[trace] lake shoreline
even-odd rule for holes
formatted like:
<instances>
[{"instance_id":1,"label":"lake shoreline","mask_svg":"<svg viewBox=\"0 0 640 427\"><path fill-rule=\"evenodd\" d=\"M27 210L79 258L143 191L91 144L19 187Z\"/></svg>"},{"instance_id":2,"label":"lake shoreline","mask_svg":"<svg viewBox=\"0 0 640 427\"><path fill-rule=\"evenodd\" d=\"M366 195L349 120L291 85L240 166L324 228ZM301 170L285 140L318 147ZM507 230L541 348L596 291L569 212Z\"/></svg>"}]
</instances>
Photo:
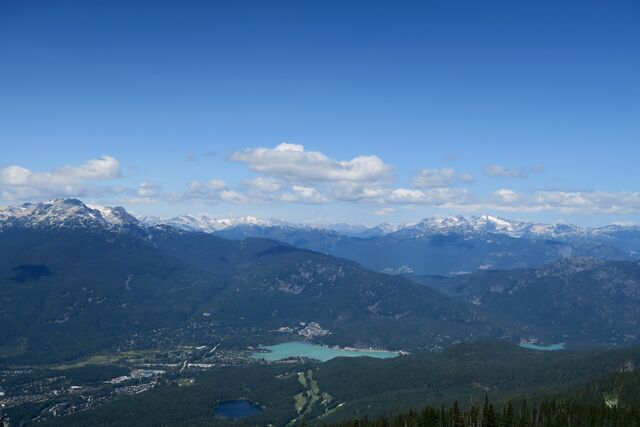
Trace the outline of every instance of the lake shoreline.
<instances>
[{"instance_id":1,"label":"lake shoreline","mask_svg":"<svg viewBox=\"0 0 640 427\"><path fill-rule=\"evenodd\" d=\"M404 352L374 349L372 348L362 348L331 346L300 341L290 342L267 346L260 346L258 351L252 353L251 357L255 359L270 361L278 361L293 358L306 358L316 360L323 362L338 357L358 357L391 358L396 357L408 353Z\"/></svg>"}]
</instances>

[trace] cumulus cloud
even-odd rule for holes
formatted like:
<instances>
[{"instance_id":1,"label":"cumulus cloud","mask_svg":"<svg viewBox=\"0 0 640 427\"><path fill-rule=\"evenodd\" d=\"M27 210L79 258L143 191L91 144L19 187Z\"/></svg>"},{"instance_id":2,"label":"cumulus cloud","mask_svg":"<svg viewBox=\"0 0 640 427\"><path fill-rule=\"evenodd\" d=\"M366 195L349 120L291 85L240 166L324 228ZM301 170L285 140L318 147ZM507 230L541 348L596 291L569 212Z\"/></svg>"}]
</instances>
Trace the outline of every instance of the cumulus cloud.
<instances>
[{"instance_id":1,"label":"cumulus cloud","mask_svg":"<svg viewBox=\"0 0 640 427\"><path fill-rule=\"evenodd\" d=\"M506 188L499 189L485 196L474 194L465 189L439 188L419 189L398 188L390 191L384 198L383 202L390 205L397 204L408 204L453 209L472 212L480 212L491 210L510 212L539 212L544 211L574 214L600 214L625 215L640 214L640 192L572 191L550 190L545 191L521 192ZM375 214L385 214L382 209Z\"/></svg>"},{"instance_id":2,"label":"cumulus cloud","mask_svg":"<svg viewBox=\"0 0 640 427\"><path fill-rule=\"evenodd\" d=\"M139 185L136 194L140 197L145 197L149 198L158 196L160 192L160 186L157 184L144 182Z\"/></svg>"},{"instance_id":3,"label":"cumulus cloud","mask_svg":"<svg viewBox=\"0 0 640 427\"><path fill-rule=\"evenodd\" d=\"M34 171L19 165L0 166L0 198L7 201L32 200L60 197L121 197L123 201L133 204L153 204L164 200L177 203L193 200L205 200L214 203L252 204L273 203L301 203L364 202L380 206L373 213L377 215L393 215L398 205L416 205L479 212L490 210L518 212L552 211L575 214L586 213L599 214L640 215L640 192L624 191L619 192L546 190L520 192L510 188L500 188L488 194L474 194L462 185L474 182L474 177L448 168L422 169L412 182L413 186L396 186L393 182L393 170L377 156L359 156L346 160L335 160L319 152L308 151L301 145L284 143L272 148L254 148L234 153L230 158L244 164L258 175L237 186L230 186L224 180L192 181L182 193L164 193L158 184L144 181L134 188L113 185L110 181L122 177L119 161L109 155L89 160L77 166L64 166L47 171ZM498 177L522 177L542 171L543 167L510 168L500 165L491 165L485 171L486 175Z\"/></svg>"},{"instance_id":4,"label":"cumulus cloud","mask_svg":"<svg viewBox=\"0 0 640 427\"><path fill-rule=\"evenodd\" d=\"M161 194L163 198L172 203L179 203L199 200L203 200L211 202L228 201L241 203L241 197L234 197L226 182L220 179L211 179L206 181L194 181L190 182L186 190L181 192Z\"/></svg>"},{"instance_id":5,"label":"cumulus cloud","mask_svg":"<svg viewBox=\"0 0 640 427\"><path fill-rule=\"evenodd\" d=\"M352 159L339 161L332 159L317 151L305 151L304 146L296 144L283 143L273 148L253 148L233 153L231 159L245 164L253 171L277 177L298 183L305 182L335 182L339 181L356 182L362 182L383 181L391 179L393 172L391 168L375 155L359 156Z\"/></svg>"},{"instance_id":6,"label":"cumulus cloud","mask_svg":"<svg viewBox=\"0 0 640 427\"><path fill-rule=\"evenodd\" d=\"M277 195L276 198L281 201L287 202L306 203L326 203L330 200L325 196L319 193L315 188L307 186L293 185L290 191Z\"/></svg>"},{"instance_id":7,"label":"cumulus cloud","mask_svg":"<svg viewBox=\"0 0 640 427\"><path fill-rule=\"evenodd\" d=\"M413 183L416 188L444 188L453 186L459 184L464 184L473 183L475 180L473 176L469 174L458 174L455 170L448 168L443 169L424 169L414 178Z\"/></svg>"},{"instance_id":8,"label":"cumulus cloud","mask_svg":"<svg viewBox=\"0 0 640 427\"><path fill-rule=\"evenodd\" d=\"M56 175L83 180L104 180L117 178L121 177L119 161L112 157L108 156L104 156L97 159L92 159L77 167L66 166L54 172Z\"/></svg>"},{"instance_id":9,"label":"cumulus cloud","mask_svg":"<svg viewBox=\"0 0 640 427\"><path fill-rule=\"evenodd\" d=\"M245 180L245 183L250 187L260 192L265 193L273 193L283 188L283 184L280 180L272 178L264 177L256 177L256 178Z\"/></svg>"},{"instance_id":10,"label":"cumulus cloud","mask_svg":"<svg viewBox=\"0 0 640 427\"><path fill-rule=\"evenodd\" d=\"M426 194L422 190L414 189L399 188L392 191L387 199L390 203L407 203L412 204L425 203L427 200Z\"/></svg>"},{"instance_id":11,"label":"cumulus cloud","mask_svg":"<svg viewBox=\"0 0 640 427\"><path fill-rule=\"evenodd\" d=\"M225 181L218 179L214 179L207 181L203 182L197 181L192 181L189 185L188 189L184 195L188 197L199 198L207 198L215 196L219 192L223 190L227 189L227 185Z\"/></svg>"},{"instance_id":12,"label":"cumulus cloud","mask_svg":"<svg viewBox=\"0 0 640 427\"><path fill-rule=\"evenodd\" d=\"M237 204L241 204L246 203L249 201L247 197L235 191L229 190L221 190L218 195L220 200L225 202Z\"/></svg>"},{"instance_id":13,"label":"cumulus cloud","mask_svg":"<svg viewBox=\"0 0 640 427\"><path fill-rule=\"evenodd\" d=\"M548 191L538 191L528 194L506 189L502 189L493 193L485 203L487 207L511 211L529 212L546 211L557 211L567 213L595 213L618 214L640 214L640 192L571 191L562 191L558 190Z\"/></svg>"},{"instance_id":14,"label":"cumulus cloud","mask_svg":"<svg viewBox=\"0 0 640 427\"><path fill-rule=\"evenodd\" d=\"M161 188L158 184L146 182L141 182L135 192L134 196L129 198L124 201L129 204L148 205L157 204L160 200L161 192Z\"/></svg>"},{"instance_id":15,"label":"cumulus cloud","mask_svg":"<svg viewBox=\"0 0 640 427\"><path fill-rule=\"evenodd\" d=\"M303 145L283 143L271 148L252 148L233 153L230 158L234 161L245 164L252 171L262 175L245 181L247 187L245 194L250 200L258 202L279 201L301 203L327 203L331 201L351 201L381 199L390 191L388 187L393 182L393 169L376 155L364 155L345 160L335 160L318 151L307 151Z\"/></svg>"},{"instance_id":16,"label":"cumulus cloud","mask_svg":"<svg viewBox=\"0 0 640 427\"><path fill-rule=\"evenodd\" d=\"M413 189L399 188L392 191L385 200L387 203L410 204L416 204L441 207L445 207L468 206L477 203L474 196L466 189L439 188L426 189L422 190L418 189Z\"/></svg>"},{"instance_id":17,"label":"cumulus cloud","mask_svg":"<svg viewBox=\"0 0 640 427\"><path fill-rule=\"evenodd\" d=\"M366 183L342 182L331 184L330 192L330 196L334 199L342 201L356 201L382 199L390 190L385 186L374 183L370 184Z\"/></svg>"},{"instance_id":18,"label":"cumulus cloud","mask_svg":"<svg viewBox=\"0 0 640 427\"><path fill-rule=\"evenodd\" d=\"M75 196L76 197L95 195L107 191L105 187L97 187L95 182L115 179L122 177L119 161L111 156L104 156L99 158L89 160L78 166L66 166L46 172L36 172L18 165L10 165L0 168L0 196L6 200L20 200Z\"/></svg>"},{"instance_id":19,"label":"cumulus cloud","mask_svg":"<svg viewBox=\"0 0 640 427\"><path fill-rule=\"evenodd\" d=\"M499 189L493 193L493 197L497 204L504 205L511 205L517 203L522 199L521 195L514 191L509 189Z\"/></svg>"}]
</instances>

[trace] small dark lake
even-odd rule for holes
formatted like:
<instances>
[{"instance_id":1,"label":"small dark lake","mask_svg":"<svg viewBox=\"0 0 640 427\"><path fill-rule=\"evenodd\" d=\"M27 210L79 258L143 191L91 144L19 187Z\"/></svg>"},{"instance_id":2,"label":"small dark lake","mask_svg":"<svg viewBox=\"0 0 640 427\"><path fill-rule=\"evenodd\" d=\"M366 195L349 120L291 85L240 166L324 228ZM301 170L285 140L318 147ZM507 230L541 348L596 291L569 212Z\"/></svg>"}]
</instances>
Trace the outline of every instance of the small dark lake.
<instances>
[{"instance_id":1,"label":"small dark lake","mask_svg":"<svg viewBox=\"0 0 640 427\"><path fill-rule=\"evenodd\" d=\"M262 412L262 408L257 404L245 399L240 399L236 400L226 400L218 403L214 410L214 416L231 419L237 419L254 415L256 415Z\"/></svg>"}]
</instances>

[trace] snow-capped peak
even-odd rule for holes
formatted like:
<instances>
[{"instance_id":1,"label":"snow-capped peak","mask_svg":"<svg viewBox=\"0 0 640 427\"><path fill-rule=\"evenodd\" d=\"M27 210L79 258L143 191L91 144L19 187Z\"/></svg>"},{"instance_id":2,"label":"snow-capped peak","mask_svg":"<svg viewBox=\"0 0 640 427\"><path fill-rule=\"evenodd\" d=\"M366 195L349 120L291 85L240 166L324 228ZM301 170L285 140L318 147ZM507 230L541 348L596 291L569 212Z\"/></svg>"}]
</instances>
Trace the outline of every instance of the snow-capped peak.
<instances>
[{"instance_id":1,"label":"snow-capped peak","mask_svg":"<svg viewBox=\"0 0 640 427\"><path fill-rule=\"evenodd\" d=\"M214 217L206 215L183 215L166 219L155 217L142 217L138 219L130 215L123 207L109 207L97 205L88 205L77 199L57 199L41 203L27 203L14 207L0 208L0 230L13 226L28 228L46 228L77 227L115 231L142 230L147 226L166 225L186 231L197 231L212 232L239 227L277 227L314 230L324 230L346 236L359 237L374 237L390 235L406 238L419 238L442 234L459 234L470 237L480 237L499 234L517 238L567 240L586 238L592 238L605 243L612 239L625 238L630 232L635 236L640 230L639 226L617 224L595 228L580 227L565 223L544 224L511 220L492 215L431 217L416 223L401 225L382 224L372 227L343 224L296 224L274 219L263 219L255 216L221 217Z\"/></svg>"},{"instance_id":2,"label":"snow-capped peak","mask_svg":"<svg viewBox=\"0 0 640 427\"><path fill-rule=\"evenodd\" d=\"M226 217L219 218L202 214L200 215L182 215L170 218L146 217L141 217L140 221L147 225L167 225L188 231L196 231L213 232L244 225L248 225L266 227L286 224L285 222L277 220L270 220L258 218L254 216Z\"/></svg>"},{"instance_id":3,"label":"snow-capped peak","mask_svg":"<svg viewBox=\"0 0 640 427\"><path fill-rule=\"evenodd\" d=\"M138 221L121 207L88 206L78 199L56 199L47 202L37 203L26 203L20 206L0 209L0 228L11 226L18 226L28 228L54 228L69 227L100 228L115 230L131 226L135 227L140 225Z\"/></svg>"},{"instance_id":4,"label":"snow-capped peak","mask_svg":"<svg viewBox=\"0 0 640 427\"><path fill-rule=\"evenodd\" d=\"M451 233L462 234L477 234L488 233L505 234L515 237L520 237L523 233L528 223L513 221L490 215L485 215L469 217L460 216L436 217L426 218L419 222L414 224L410 224L399 228L397 232L404 234L413 234L417 237L436 234L447 234Z\"/></svg>"},{"instance_id":5,"label":"snow-capped peak","mask_svg":"<svg viewBox=\"0 0 640 427\"><path fill-rule=\"evenodd\" d=\"M543 224L505 219L494 215L482 215L469 217L457 216L425 218L420 222L399 227L397 233L407 236L419 237L437 234L461 234L465 235L492 234L500 234L518 238L546 238L550 239L579 237L597 233L606 228L584 228L569 224L560 223L550 224Z\"/></svg>"}]
</instances>

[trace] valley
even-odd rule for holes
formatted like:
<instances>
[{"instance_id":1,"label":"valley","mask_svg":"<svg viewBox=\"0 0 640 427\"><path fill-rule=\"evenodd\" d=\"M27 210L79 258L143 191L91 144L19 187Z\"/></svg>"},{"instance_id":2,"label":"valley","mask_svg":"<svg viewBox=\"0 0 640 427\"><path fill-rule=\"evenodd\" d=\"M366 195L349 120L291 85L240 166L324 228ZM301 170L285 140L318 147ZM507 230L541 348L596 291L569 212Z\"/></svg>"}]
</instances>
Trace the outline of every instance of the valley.
<instances>
[{"instance_id":1,"label":"valley","mask_svg":"<svg viewBox=\"0 0 640 427\"><path fill-rule=\"evenodd\" d=\"M119 208L90 207L78 200L59 200L6 212L0 222L0 299L0 318L5 326L0 332L0 403L7 416L23 425L135 425L171 425L174 419L185 425L287 425L335 423L365 414L374 417L458 401L463 405L474 405L488 395L498 404L514 397L566 392L617 372L633 372L637 363L640 268L630 256L606 258L564 256L543 266L498 270L491 266L468 274L438 275L439 270L394 274L372 271L353 261L261 236L236 240L164 224L146 225ZM476 247L448 234L432 234L427 240L452 262L468 258L460 247ZM484 231L472 238L509 242L510 257L525 257L539 241L521 237L488 235ZM231 402L230 413L250 401L247 418L216 416L218 402Z\"/></svg>"},{"instance_id":2,"label":"valley","mask_svg":"<svg viewBox=\"0 0 640 427\"><path fill-rule=\"evenodd\" d=\"M37 419L38 425L69 426L92 424L99 421L109 426L163 424L175 416L186 424L233 425L297 425L302 419L313 425L348 419L364 412L370 417L418 409L427 404L437 406L455 397L462 407L481 403L486 394L496 403L518 396L533 398L541 392L564 393L581 387L590 381L618 372L633 373L640 362L640 355L636 349L589 352L549 352L523 349L507 343L489 342L454 346L440 353L420 353L388 359L377 359L368 357L346 358L339 357L325 362L296 358L273 362L253 360L248 352L241 353L221 351L219 355L203 356L205 349L181 349L182 353L141 354L99 365L76 367L25 368L2 372L2 386L6 387L9 378L21 390L39 390L5 407L12 420ZM217 417L214 409L216 402L245 399L260 406L261 412L232 421ZM604 389L600 395L602 400L615 389ZM3 403L11 402L6 396Z\"/></svg>"}]
</instances>

